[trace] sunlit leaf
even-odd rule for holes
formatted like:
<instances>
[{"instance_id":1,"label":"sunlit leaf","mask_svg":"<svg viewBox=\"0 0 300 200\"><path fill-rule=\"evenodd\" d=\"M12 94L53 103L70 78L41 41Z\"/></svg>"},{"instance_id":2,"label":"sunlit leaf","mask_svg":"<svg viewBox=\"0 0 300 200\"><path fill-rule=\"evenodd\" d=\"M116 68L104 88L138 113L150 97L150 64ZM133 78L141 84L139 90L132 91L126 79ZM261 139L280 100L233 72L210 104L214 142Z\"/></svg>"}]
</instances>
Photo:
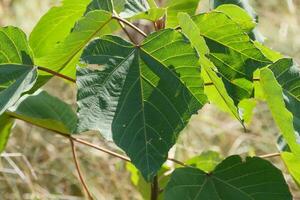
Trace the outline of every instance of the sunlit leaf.
<instances>
[{"instance_id":1,"label":"sunlit leaf","mask_svg":"<svg viewBox=\"0 0 300 200\"><path fill-rule=\"evenodd\" d=\"M10 26L6 27L4 27L0 28L0 64L3 63L11 63L26 64L30 65L33 63L32 58L32 54L27 41L27 38L24 32L18 28Z\"/></svg>"},{"instance_id":2,"label":"sunlit leaf","mask_svg":"<svg viewBox=\"0 0 300 200\"><path fill-rule=\"evenodd\" d=\"M285 163L286 167L288 168L289 172L292 176L300 188L300 158L291 153L287 152L282 152L281 155L281 157Z\"/></svg>"},{"instance_id":3,"label":"sunlit leaf","mask_svg":"<svg viewBox=\"0 0 300 200\"><path fill-rule=\"evenodd\" d=\"M185 163L192 166L200 169L207 173L208 173L214 170L217 165L222 161L222 158L218 152L210 151L206 151L208 152L204 152L200 155L194 157L186 161Z\"/></svg>"},{"instance_id":4,"label":"sunlit leaf","mask_svg":"<svg viewBox=\"0 0 300 200\"><path fill-rule=\"evenodd\" d=\"M64 41L64 40L70 33L75 24L80 18L84 13L88 4L89 4L90 0L64 0L60 6L51 8L46 14L42 17L34 28L30 36L30 45L33 50L35 58L39 58L45 56L49 53L60 43Z\"/></svg>"},{"instance_id":5,"label":"sunlit leaf","mask_svg":"<svg viewBox=\"0 0 300 200\"><path fill-rule=\"evenodd\" d=\"M58 71L71 77L75 77L76 67L75 67L85 46L93 39L98 36L111 33L113 32L111 24L115 24L115 27L118 27L119 25L112 17L111 13L101 10L97 10L90 12L79 20L74 28L70 34L66 38L66 39L59 44L50 52L46 55L36 60L38 65L49 68L54 71Z\"/></svg>"},{"instance_id":6,"label":"sunlit leaf","mask_svg":"<svg viewBox=\"0 0 300 200\"><path fill-rule=\"evenodd\" d=\"M0 116L0 153L5 150L6 145L12 128L14 124L14 120L7 115L5 114L4 114Z\"/></svg>"},{"instance_id":7,"label":"sunlit leaf","mask_svg":"<svg viewBox=\"0 0 300 200\"><path fill-rule=\"evenodd\" d=\"M285 60L280 60L268 69L269 68L262 69L260 73L260 79L261 85L263 89L265 97L270 109L274 119L279 128L281 133L294 154L300 157L300 143L299 138L296 137L294 126L293 124L297 122L297 115L300 113L296 110L300 107L296 105L299 101L291 95L289 88L292 83L296 83L299 78L295 78L291 79L290 76L297 76L297 74L292 71L293 70L289 71L289 66L285 66L284 64L280 64L281 62L285 62ZM288 89L286 93L278 83L282 81L286 82L286 88ZM289 103L287 106L284 99L291 98ZM295 114L295 117L293 121L293 114ZM274 73L270 70L273 69ZM282 95L285 94L285 97Z\"/></svg>"}]
</instances>

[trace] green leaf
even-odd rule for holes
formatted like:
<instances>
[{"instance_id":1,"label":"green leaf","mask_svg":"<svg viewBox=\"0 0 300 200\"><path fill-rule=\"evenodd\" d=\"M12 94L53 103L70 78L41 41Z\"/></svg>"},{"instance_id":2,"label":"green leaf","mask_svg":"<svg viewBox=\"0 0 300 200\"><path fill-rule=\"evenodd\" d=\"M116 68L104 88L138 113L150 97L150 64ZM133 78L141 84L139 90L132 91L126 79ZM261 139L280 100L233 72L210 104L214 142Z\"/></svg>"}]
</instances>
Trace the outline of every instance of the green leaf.
<instances>
[{"instance_id":1,"label":"green leaf","mask_svg":"<svg viewBox=\"0 0 300 200\"><path fill-rule=\"evenodd\" d=\"M217 165L223 160L218 152L211 151L207 151L198 156L196 156L192 158L185 162L187 164L200 169L208 173L214 170Z\"/></svg>"},{"instance_id":2,"label":"green leaf","mask_svg":"<svg viewBox=\"0 0 300 200\"><path fill-rule=\"evenodd\" d=\"M151 8L146 11L141 13L139 13L135 15L130 17L129 19L132 20L136 20L143 19L155 22L156 21L163 17L165 14L166 10L163 8Z\"/></svg>"},{"instance_id":3,"label":"green leaf","mask_svg":"<svg viewBox=\"0 0 300 200\"><path fill-rule=\"evenodd\" d=\"M113 32L112 25L115 27L119 27L119 24L112 18L112 14L108 12L100 10L96 10L91 12L79 20L71 33L67 37L64 41L59 44L50 52L46 55L36 60L37 64L38 65L49 68L54 71L61 71L61 73L71 77L75 77L76 65L84 48L90 41L96 37Z\"/></svg>"},{"instance_id":4,"label":"green leaf","mask_svg":"<svg viewBox=\"0 0 300 200\"><path fill-rule=\"evenodd\" d=\"M84 13L88 4L90 3L90 0L64 0L61 6L52 8L42 17L34 28L30 36L29 42L32 49L34 53L35 58L39 58L45 56L49 53L59 44L64 41L64 40L70 33L75 24Z\"/></svg>"},{"instance_id":5,"label":"green leaf","mask_svg":"<svg viewBox=\"0 0 300 200\"><path fill-rule=\"evenodd\" d=\"M248 33L252 31L255 28L256 24L254 20L249 14L248 12L236 5L226 4L224 5L222 5L216 8L215 10L223 13L227 15L228 16L239 25L242 29L244 31Z\"/></svg>"},{"instance_id":6,"label":"green leaf","mask_svg":"<svg viewBox=\"0 0 300 200\"><path fill-rule=\"evenodd\" d=\"M266 100L268 104L274 119L280 130L284 138L291 149L291 150L296 156L300 156L300 145L299 138L297 139L294 128L293 123L293 116L291 112L296 111L300 108L295 105L300 101L291 96L287 96L289 91L285 93L285 98L291 98L291 104L286 106L292 109L289 111L286 107L283 95L283 90L278 82L284 81L289 89L290 84L297 82L297 78L291 79L291 76L296 75L291 69L289 72L289 68L285 68L285 65L279 63L287 61L285 59L279 61L269 68L272 69L265 68L260 71L260 82L264 92ZM270 70L273 69L274 73ZM297 112L294 113L298 115Z\"/></svg>"},{"instance_id":7,"label":"green leaf","mask_svg":"<svg viewBox=\"0 0 300 200\"><path fill-rule=\"evenodd\" d=\"M110 0L92 0L92 1L88 6L86 12L86 13L96 10L102 10L107 11L113 13L114 10L112 1Z\"/></svg>"},{"instance_id":8,"label":"green leaf","mask_svg":"<svg viewBox=\"0 0 300 200\"><path fill-rule=\"evenodd\" d=\"M180 33L171 29L167 29L150 35L138 48L118 37L109 36L93 42L87 47L82 56L83 61L94 66L99 66L97 70L87 69L79 69L77 74L78 94L77 98L79 121L78 131L97 130L101 132L103 136L109 139L113 137L115 143L125 151L143 175L147 181L151 180L166 159L169 150L174 144L178 135L188 122L192 114L196 113L206 102L206 97L203 92L203 82L201 78L201 72L196 51L192 48L188 40Z\"/></svg>"},{"instance_id":9,"label":"green leaf","mask_svg":"<svg viewBox=\"0 0 300 200\"><path fill-rule=\"evenodd\" d=\"M253 74L256 69L263 67L271 63L271 61L265 57L257 47L253 43L245 32L231 19L223 13L213 11L213 12L197 15L193 19L200 31L200 35L203 36L209 48L210 52L207 57L214 63L218 70L218 73L222 78L228 93L234 101L236 105L242 100L253 96Z\"/></svg>"},{"instance_id":10,"label":"green leaf","mask_svg":"<svg viewBox=\"0 0 300 200\"><path fill-rule=\"evenodd\" d=\"M124 8L120 14L120 17L125 18L130 18L140 13L143 13L149 10L150 8L149 4L147 0L125 0L123 9Z\"/></svg>"},{"instance_id":11,"label":"green leaf","mask_svg":"<svg viewBox=\"0 0 300 200\"><path fill-rule=\"evenodd\" d=\"M57 98L48 94L47 92L41 90L37 90L34 94L30 95L24 95L13 107L9 108L8 113L16 118L23 120L30 123L50 130L59 132L60 133L69 134L73 133L76 127L77 120L77 116L69 105Z\"/></svg>"},{"instance_id":12,"label":"green leaf","mask_svg":"<svg viewBox=\"0 0 300 200\"><path fill-rule=\"evenodd\" d=\"M4 27L0 28L0 63L11 63L26 64L30 65L33 63L32 58L32 53L28 44L27 39L27 38L24 32L18 28L10 26L6 27Z\"/></svg>"},{"instance_id":13,"label":"green leaf","mask_svg":"<svg viewBox=\"0 0 300 200\"><path fill-rule=\"evenodd\" d=\"M200 31L195 23L194 23L189 15L185 13L179 13L178 16L179 23L182 29L182 31L189 39L200 55L200 63L203 68L202 73L204 80L208 83L212 83L212 85L205 87L205 93L210 101L216 105L221 109L230 113L243 124L242 120L239 115L238 108L234 105L234 101L232 99L228 94L224 85L221 78L217 74L217 70L213 63L208 60L204 55L209 53L209 50L207 46L203 37L198 35Z\"/></svg>"},{"instance_id":14,"label":"green leaf","mask_svg":"<svg viewBox=\"0 0 300 200\"><path fill-rule=\"evenodd\" d=\"M0 115L4 113L6 109L13 105L21 96L23 93L29 91L33 86L37 78L37 72L36 67L30 66L31 65L11 64L0 64Z\"/></svg>"},{"instance_id":15,"label":"green leaf","mask_svg":"<svg viewBox=\"0 0 300 200\"><path fill-rule=\"evenodd\" d=\"M7 115L5 114L1 115L0 116L0 153L4 151L12 128L14 124L14 120Z\"/></svg>"},{"instance_id":16,"label":"green leaf","mask_svg":"<svg viewBox=\"0 0 300 200\"><path fill-rule=\"evenodd\" d=\"M183 168L179 168L174 171L169 182L165 192L165 200L180 200L185 199L204 200L220 200L218 199L230 200L292 200L292 197L288 187L280 170L275 167L269 162L260 158L255 157L253 158L248 157L244 163L239 156L231 156L218 165L214 171L208 174L201 170L196 168L191 168L187 167Z\"/></svg>"},{"instance_id":17,"label":"green leaf","mask_svg":"<svg viewBox=\"0 0 300 200\"><path fill-rule=\"evenodd\" d=\"M282 152L281 155L281 157L283 160L290 173L291 174L295 181L298 185L300 188L300 158L291 153L287 152Z\"/></svg>"},{"instance_id":18,"label":"green leaf","mask_svg":"<svg viewBox=\"0 0 300 200\"><path fill-rule=\"evenodd\" d=\"M203 72L205 71L206 75L213 85L205 87L205 93L208 97L210 101L220 108L222 110L232 114L236 119L240 121L240 122L244 127L243 122L243 121L239 114L238 107L235 106L234 102L227 92L225 86L220 77L218 77L214 64L207 59L207 58L202 56L200 59L201 66L204 68Z\"/></svg>"},{"instance_id":19,"label":"green leaf","mask_svg":"<svg viewBox=\"0 0 300 200\"><path fill-rule=\"evenodd\" d=\"M299 66L293 62L293 60L288 58L284 58L279 60L275 63L269 67L272 71L273 72L276 79L281 86L282 87L284 96L285 104L287 108L293 115L294 127L297 132L300 133L300 73ZM300 144L300 140L299 142L299 146Z\"/></svg>"},{"instance_id":20,"label":"green leaf","mask_svg":"<svg viewBox=\"0 0 300 200\"><path fill-rule=\"evenodd\" d=\"M167 10L166 19L166 27L169 28L176 28L174 27L178 26L178 21L177 17L178 13L182 12L186 13L191 16L195 14L199 3L199 0L167 0L164 6Z\"/></svg>"}]
</instances>

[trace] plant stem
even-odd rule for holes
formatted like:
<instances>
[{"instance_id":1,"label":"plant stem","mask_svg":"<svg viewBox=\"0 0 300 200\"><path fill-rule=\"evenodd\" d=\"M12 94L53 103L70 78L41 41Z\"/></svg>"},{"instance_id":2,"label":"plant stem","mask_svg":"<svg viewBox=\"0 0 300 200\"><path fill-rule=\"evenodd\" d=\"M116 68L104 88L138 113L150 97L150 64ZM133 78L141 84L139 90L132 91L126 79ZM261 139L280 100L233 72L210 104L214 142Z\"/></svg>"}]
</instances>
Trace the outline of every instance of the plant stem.
<instances>
[{"instance_id":1,"label":"plant stem","mask_svg":"<svg viewBox=\"0 0 300 200\"><path fill-rule=\"evenodd\" d=\"M259 156L260 158L264 158L264 159L268 158L272 158L276 157L281 156L281 153L270 153L272 154L268 154Z\"/></svg>"},{"instance_id":2,"label":"plant stem","mask_svg":"<svg viewBox=\"0 0 300 200\"><path fill-rule=\"evenodd\" d=\"M93 198L83 177L83 175L80 168L78 159L76 151L76 148L73 140L71 138L70 141L71 146L72 150L72 153L74 161L76 168L79 178L80 181L82 185L88 196L89 200L93 200Z\"/></svg>"},{"instance_id":3,"label":"plant stem","mask_svg":"<svg viewBox=\"0 0 300 200\"><path fill-rule=\"evenodd\" d=\"M159 188L158 179L157 174L156 177L155 175L151 184L151 200L158 200L159 192Z\"/></svg>"},{"instance_id":4,"label":"plant stem","mask_svg":"<svg viewBox=\"0 0 300 200\"><path fill-rule=\"evenodd\" d=\"M130 27L135 30L142 35L142 36L147 37L147 34L145 33L140 29L136 26L130 22L115 15L111 18L117 19L116 20L120 21L125 24L129 26Z\"/></svg>"},{"instance_id":5,"label":"plant stem","mask_svg":"<svg viewBox=\"0 0 300 200\"><path fill-rule=\"evenodd\" d=\"M44 67L38 66L38 68L37 66L38 70L43 71L58 77L62 78L71 82L76 83L76 80L67 76L54 71Z\"/></svg>"}]
</instances>

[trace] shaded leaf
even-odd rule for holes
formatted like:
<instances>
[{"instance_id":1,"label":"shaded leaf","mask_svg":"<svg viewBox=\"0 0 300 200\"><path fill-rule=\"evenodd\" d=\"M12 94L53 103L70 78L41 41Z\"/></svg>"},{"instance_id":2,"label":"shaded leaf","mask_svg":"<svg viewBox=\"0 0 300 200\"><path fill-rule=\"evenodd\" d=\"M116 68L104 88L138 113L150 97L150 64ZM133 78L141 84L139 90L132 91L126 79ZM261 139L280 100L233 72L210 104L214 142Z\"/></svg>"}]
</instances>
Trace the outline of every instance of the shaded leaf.
<instances>
[{"instance_id":1,"label":"shaded leaf","mask_svg":"<svg viewBox=\"0 0 300 200\"><path fill-rule=\"evenodd\" d=\"M8 111L10 115L35 125L51 130L61 132L59 133L69 134L73 133L76 127L77 117L73 110L69 105L57 98L48 94L47 92L41 90L37 90L34 94L30 95L25 95L12 107Z\"/></svg>"},{"instance_id":2,"label":"shaded leaf","mask_svg":"<svg viewBox=\"0 0 300 200\"><path fill-rule=\"evenodd\" d=\"M33 86L37 78L37 72L36 67L30 66L31 65L13 64L0 64L0 115L4 113L6 109L13 105L20 98L23 93L29 91Z\"/></svg>"},{"instance_id":3,"label":"shaded leaf","mask_svg":"<svg viewBox=\"0 0 300 200\"><path fill-rule=\"evenodd\" d=\"M0 116L0 153L4 151L12 128L14 124L14 120L7 115L5 114L4 114Z\"/></svg>"},{"instance_id":4,"label":"shaded leaf","mask_svg":"<svg viewBox=\"0 0 300 200\"><path fill-rule=\"evenodd\" d=\"M167 29L150 35L138 48L118 37L109 36L93 42L87 47L82 56L82 60L86 63L100 66L98 70L86 69L78 69L78 109L79 121L78 131L97 130L104 136L109 139L113 137L115 143L123 149L148 181L153 177L166 159L168 151L174 144L179 133L186 125L192 114L196 113L206 102L206 97L203 92L203 83L197 53L183 35L171 29Z\"/></svg>"},{"instance_id":5,"label":"shaded leaf","mask_svg":"<svg viewBox=\"0 0 300 200\"><path fill-rule=\"evenodd\" d=\"M273 166L270 162L256 157L252 158L248 157L244 163L239 156L231 156L218 165L212 173L208 174L197 168L177 168L172 175L165 192L165 200L176 200L189 199L200 200L204 199L215 200L223 199L238 200L292 200L292 197L288 187L280 170Z\"/></svg>"},{"instance_id":6,"label":"shaded leaf","mask_svg":"<svg viewBox=\"0 0 300 200\"><path fill-rule=\"evenodd\" d=\"M283 77L287 77L283 75L286 72L288 76L293 75L286 71L290 68L285 69L283 66L285 65L279 65L277 64L276 71L272 72L270 69L266 68L260 71L260 79L261 85L263 89L265 97L270 109L274 119L280 130L284 138L291 149L291 150L295 155L300 156L300 144L299 140L296 136L293 124L293 116L291 112L286 108L286 106L283 95L283 90L279 84L274 76L276 74L277 79L282 77L278 72L283 69L282 73ZM285 79L287 83L292 80L293 79ZM297 101L293 102L292 101L290 106L294 105ZM290 100L296 100L295 98ZM294 109L298 109L296 106ZM287 84L287 88L288 86L290 84ZM294 107L289 107L292 108Z\"/></svg>"},{"instance_id":7,"label":"shaded leaf","mask_svg":"<svg viewBox=\"0 0 300 200\"><path fill-rule=\"evenodd\" d=\"M0 28L0 64L3 63L11 63L26 64L30 65L33 63L32 58L32 53L28 44L26 35L23 31L16 27L8 26L9 27L4 27Z\"/></svg>"},{"instance_id":8,"label":"shaded leaf","mask_svg":"<svg viewBox=\"0 0 300 200\"><path fill-rule=\"evenodd\" d=\"M92 1L88 6L86 12L86 14L91 11L98 10L102 10L107 11L113 13L114 10L112 1L110 0L92 0Z\"/></svg>"}]
</instances>

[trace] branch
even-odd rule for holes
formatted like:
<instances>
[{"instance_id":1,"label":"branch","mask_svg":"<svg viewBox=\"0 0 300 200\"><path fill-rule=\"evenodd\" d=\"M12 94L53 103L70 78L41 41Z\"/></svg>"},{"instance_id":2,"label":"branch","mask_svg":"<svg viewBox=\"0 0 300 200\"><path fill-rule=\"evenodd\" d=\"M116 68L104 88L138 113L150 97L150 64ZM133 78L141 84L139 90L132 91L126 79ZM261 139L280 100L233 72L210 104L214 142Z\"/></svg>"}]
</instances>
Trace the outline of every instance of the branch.
<instances>
[{"instance_id":1,"label":"branch","mask_svg":"<svg viewBox=\"0 0 300 200\"><path fill-rule=\"evenodd\" d=\"M43 71L58 77L62 78L71 82L76 83L76 80L67 76L54 71L44 67L38 66L38 68L37 66L38 70Z\"/></svg>"},{"instance_id":2,"label":"branch","mask_svg":"<svg viewBox=\"0 0 300 200\"><path fill-rule=\"evenodd\" d=\"M270 153L272 154L267 154L259 156L257 156L264 159L268 158L272 158L276 157L281 156L281 153Z\"/></svg>"},{"instance_id":3,"label":"branch","mask_svg":"<svg viewBox=\"0 0 300 200\"><path fill-rule=\"evenodd\" d=\"M145 33L140 29L136 26L130 22L115 15L111 18L113 18L127 25L133 29L135 30L142 35L142 36L147 37L147 34Z\"/></svg>"},{"instance_id":4,"label":"branch","mask_svg":"<svg viewBox=\"0 0 300 200\"><path fill-rule=\"evenodd\" d=\"M203 84L205 85L203 86L214 86L214 83L212 82L208 82ZM259 78L255 78L254 77L253 82L260 81L260 79Z\"/></svg>"},{"instance_id":5,"label":"branch","mask_svg":"<svg viewBox=\"0 0 300 200\"><path fill-rule=\"evenodd\" d=\"M93 198L83 177L83 175L80 169L79 162L77 157L76 148L74 143L72 139L70 139L70 142L72 150L73 157L76 168L79 178L80 181L90 200L93 200Z\"/></svg>"},{"instance_id":6,"label":"branch","mask_svg":"<svg viewBox=\"0 0 300 200\"><path fill-rule=\"evenodd\" d=\"M157 174L156 177L155 175L151 184L151 200L158 200L159 192L159 188L158 179Z\"/></svg>"}]
</instances>

